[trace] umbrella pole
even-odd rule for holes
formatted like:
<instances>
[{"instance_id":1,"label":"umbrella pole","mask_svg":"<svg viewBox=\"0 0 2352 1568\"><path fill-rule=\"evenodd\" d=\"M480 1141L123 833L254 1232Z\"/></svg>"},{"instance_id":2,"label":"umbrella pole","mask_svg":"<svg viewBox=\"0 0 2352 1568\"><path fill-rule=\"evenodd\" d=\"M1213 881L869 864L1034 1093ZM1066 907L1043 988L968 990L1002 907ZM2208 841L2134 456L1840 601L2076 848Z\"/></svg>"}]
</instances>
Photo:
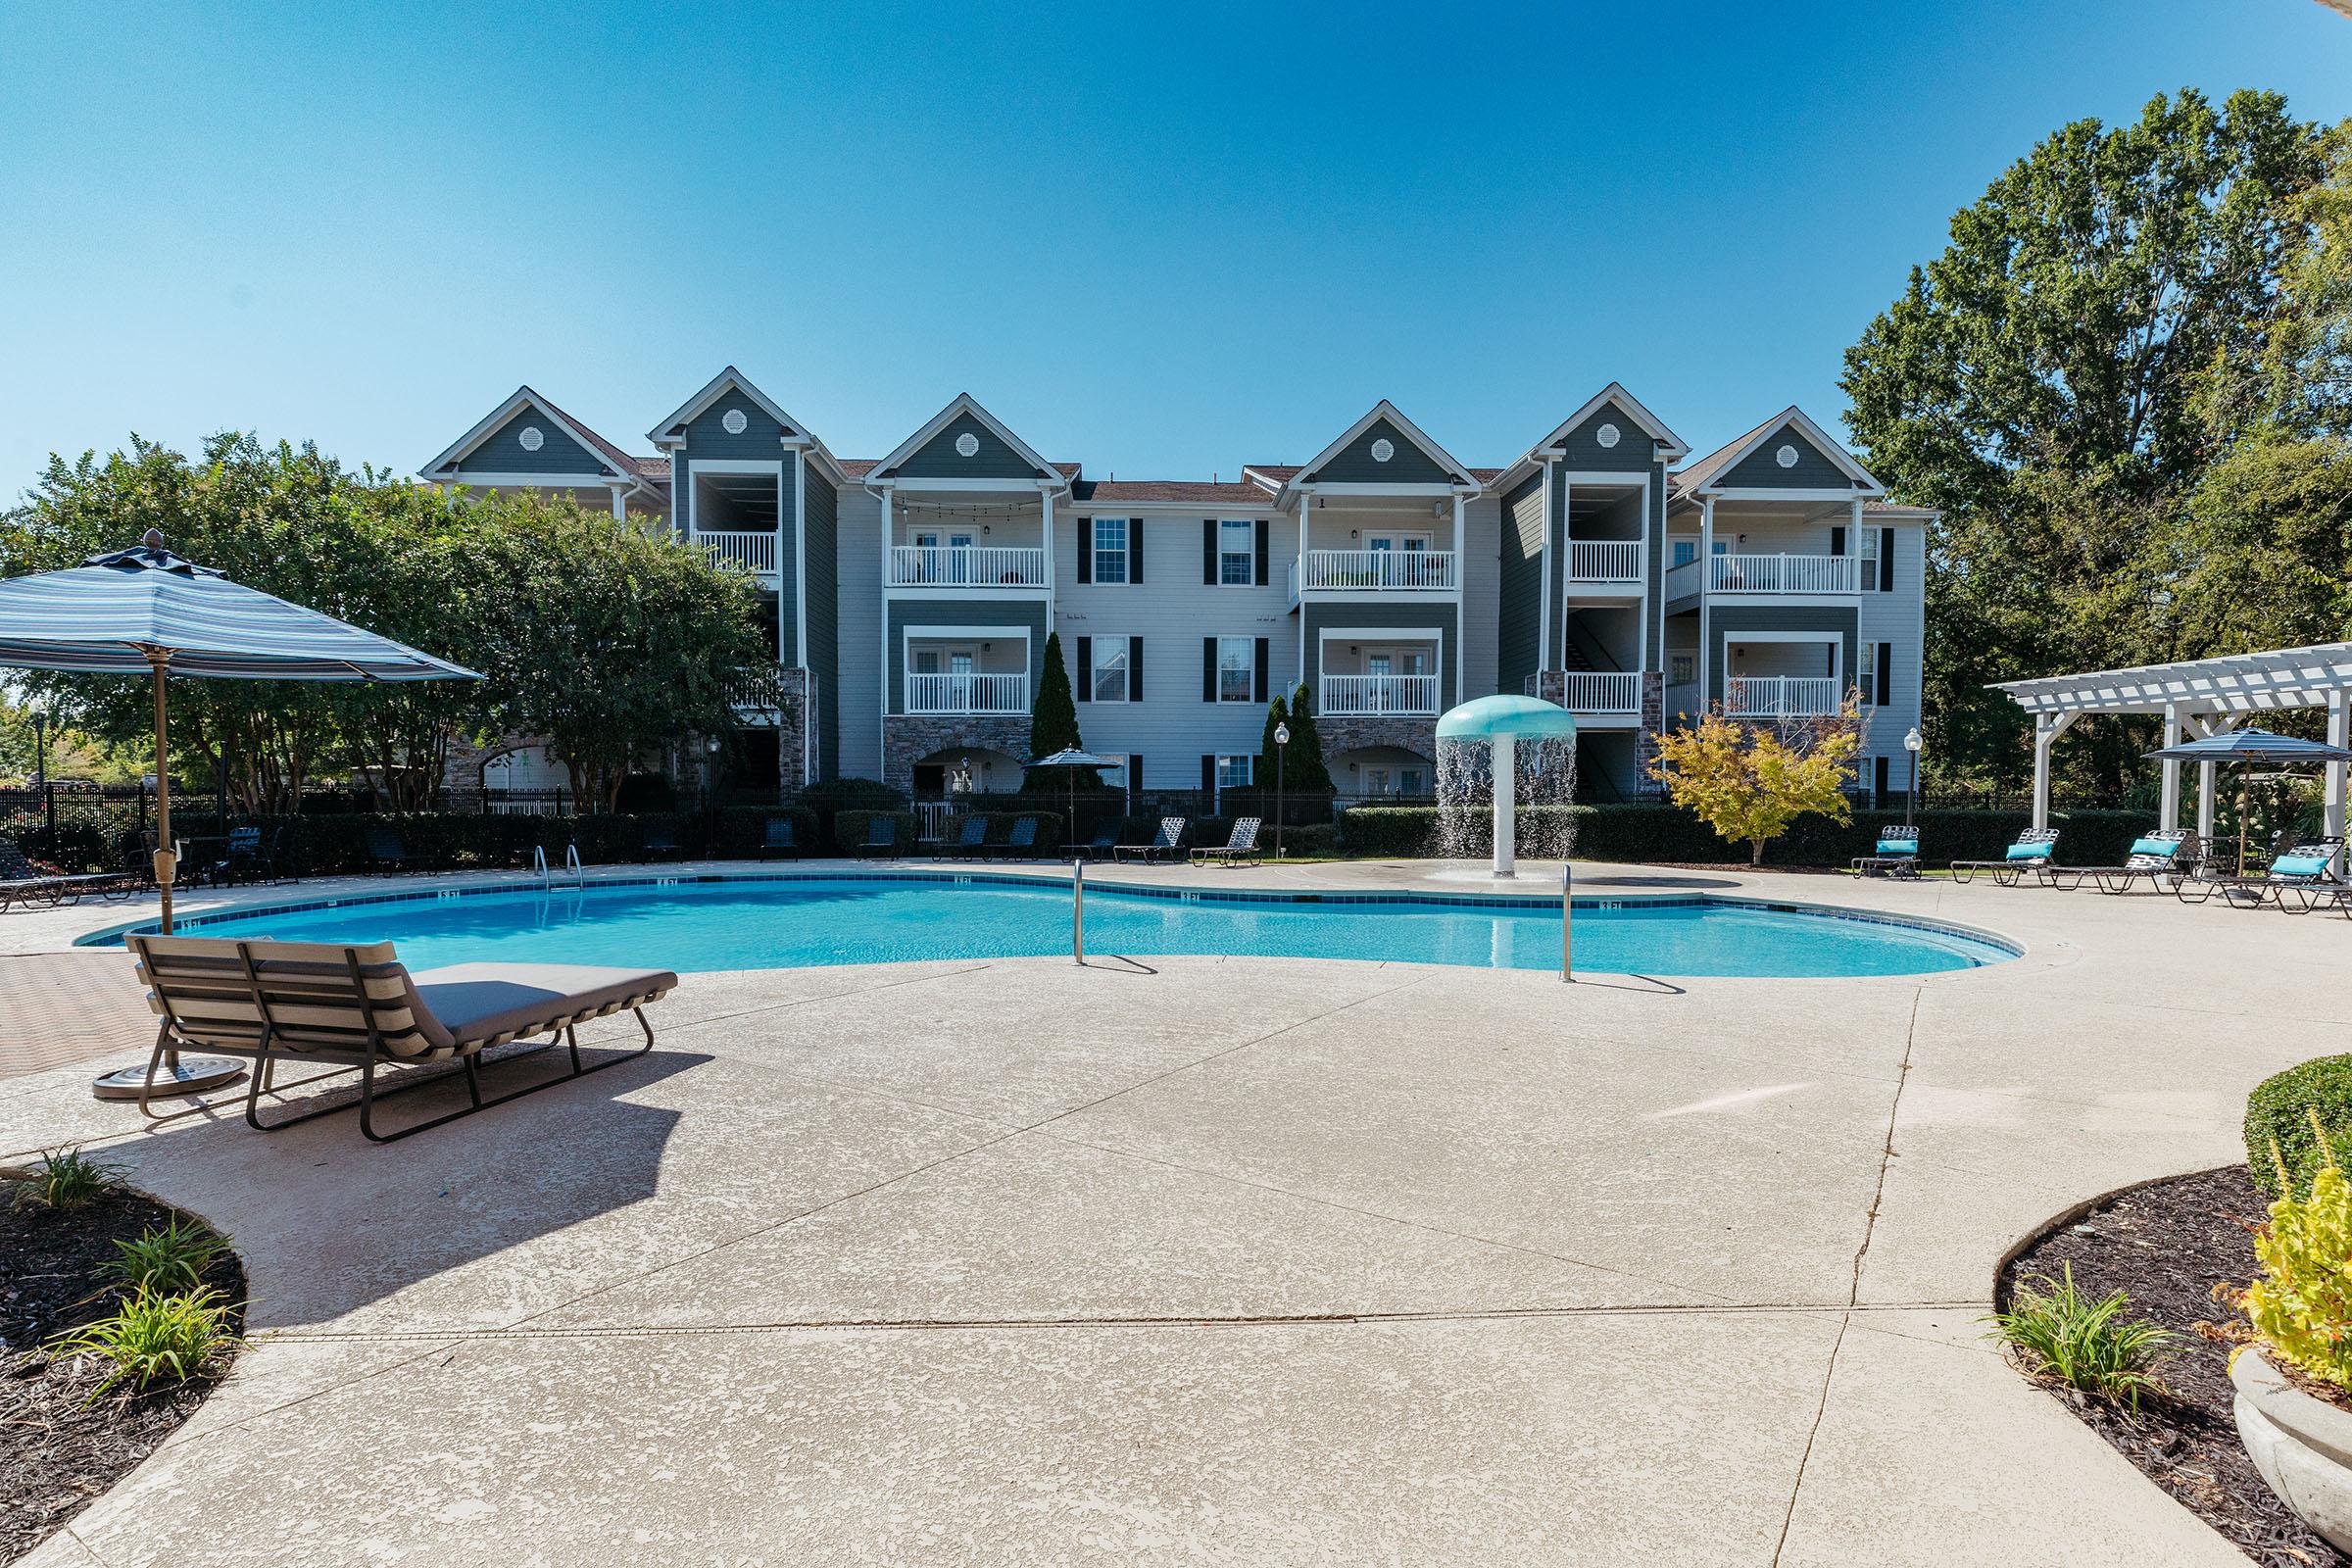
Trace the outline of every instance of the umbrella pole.
<instances>
[{"instance_id":1,"label":"umbrella pole","mask_svg":"<svg viewBox=\"0 0 2352 1568\"><path fill-rule=\"evenodd\" d=\"M173 933L173 883L177 861L171 834L166 688L166 676L170 654L167 650L155 649L148 652L152 672L157 790L157 848L152 860L161 903L160 930L165 936Z\"/></svg>"}]
</instances>

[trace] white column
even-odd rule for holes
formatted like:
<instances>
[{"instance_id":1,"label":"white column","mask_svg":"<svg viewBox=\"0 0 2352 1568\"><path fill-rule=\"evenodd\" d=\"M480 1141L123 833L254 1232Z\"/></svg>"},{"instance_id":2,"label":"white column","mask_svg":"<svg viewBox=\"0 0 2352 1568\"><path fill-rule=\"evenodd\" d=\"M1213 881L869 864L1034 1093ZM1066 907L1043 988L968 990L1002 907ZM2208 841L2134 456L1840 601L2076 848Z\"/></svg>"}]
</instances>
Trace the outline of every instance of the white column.
<instances>
[{"instance_id":1,"label":"white column","mask_svg":"<svg viewBox=\"0 0 2352 1568\"><path fill-rule=\"evenodd\" d=\"M1859 560L1861 553L1861 533L1863 526L1863 502L1858 498L1850 502L1846 556L1856 562L1855 567L1857 586L1875 588L1875 584L1865 585L1859 583Z\"/></svg>"},{"instance_id":2,"label":"white column","mask_svg":"<svg viewBox=\"0 0 2352 1568\"><path fill-rule=\"evenodd\" d=\"M2327 763L2326 782L2325 832L2331 837L2342 837L2346 830L2347 764L2341 761ZM2329 694L2328 732L2329 744L2341 748L2352 747L2352 695L2339 688ZM2344 861L2343 853L2338 851L2336 869L2340 875Z\"/></svg>"},{"instance_id":3,"label":"white column","mask_svg":"<svg viewBox=\"0 0 2352 1568\"><path fill-rule=\"evenodd\" d=\"M796 654L798 665L806 669L808 665L808 650L807 613L808 596L806 539L806 449L794 448L791 469L794 526L793 543L796 589ZM782 558L783 541L779 539L779 562Z\"/></svg>"},{"instance_id":4,"label":"white column","mask_svg":"<svg viewBox=\"0 0 2352 1568\"><path fill-rule=\"evenodd\" d=\"M1712 574L1713 516L1714 501L1710 497L1702 499L1700 535L1697 558L1699 569L1697 599L1698 644L1697 674L1699 689L1698 704L1702 713L1706 711L1714 654L1710 634L1709 590Z\"/></svg>"},{"instance_id":5,"label":"white column","mask_svg":"<svg viewBox=\"0 0 2352 1568\"><path fill-rule=\"evenodd\" d=\"M882 606L880 636L881 661L878 666L881 713L887 717L890 711L889 659L891 639L889 607L891 597L888 591L894 535L894 491L886 485L881 491L881 516L880 520ZM884 743L884 765L887 769L887 742Z\"/></svg>"},{"instance_id":6,"label":"white column","mask_svg":"<svg viewBox=\"0 0 2352 1568\"><path fill-rule=\"evenodd\" d=\"M1057 552L1055 547L1054 496L1052 489L1041 489L1041 531L1046 560L1045 577L1046 591L1046 624L1050 635L1054 629L1056 572L1054 565ZM1085 548L1085 542L1080 540L1080 548Z\"/></svg>"},{"instance_id":7,"label":"white column","mask_svg":"<svg viewBox=\"0 0 2352 1568\"><path fill-rule=\"evenodd\" d=\"M1452 596L1455 609L1455 630L1452 651L1454 670L1453 701L1458 706L1464 699L1463 670L1464 614L1466 567L1464 516L1465 502L1458 490L1453 496L1452 516L1452 572L1456 580Z\"/></svg>"},{"instance_id":8,"label":"white column","mask_svg":"<svg viewBox=\"0 0 2352 1568\"><path fill-rule=\"evenodd\" d=\"M2047 828L2050 810L2051 767L2051 751L2057 738L2062 735L2078 715L2070 712L2061 714L2036 714L2035 721L2034 775L2033 826L2037 829Z\"/></svg>"},{"instance_id":9,"label":"white column","mask_svg":"<svg viewBox=\"0 0 2352 1568\"><path fill-rule=\"evenodd\" d=\"M2177 832L2180 823L2181 762L2169 759L2160 762L2160 832ZM2182 724L2178 703L2166 705L2162 731L2162 744L2166 749L2178 746L2182 740Z\"/></svg>"},{"instance_id":10,"label":"white column","mask_svg":"<svg viewBox=\"0 0 2352 1568\"><path fill-rule=\"evenodd\" d=\"M1552 584L1555 567L1553 530L1554 497L1554 462L1547 458L1543 465L1541 517L1543 533L1539 553L1540 584L1540 637L1537 696L1542 692L1541 675L1555 666L1552 656L1553 636L1552 620L1553 611Z\"/></svg>"},{"instance_id":11,"label":"white column","mask_svg":"<svg viewBox=\"0 0 2352 1568\"><path fill-rule=\"evenodd\" d=\"M617 521L626 521L626 509L625 504L626 488L622 485L616 484L611 487L611 499L612 517Z\"/></svg>"}]
</instances>

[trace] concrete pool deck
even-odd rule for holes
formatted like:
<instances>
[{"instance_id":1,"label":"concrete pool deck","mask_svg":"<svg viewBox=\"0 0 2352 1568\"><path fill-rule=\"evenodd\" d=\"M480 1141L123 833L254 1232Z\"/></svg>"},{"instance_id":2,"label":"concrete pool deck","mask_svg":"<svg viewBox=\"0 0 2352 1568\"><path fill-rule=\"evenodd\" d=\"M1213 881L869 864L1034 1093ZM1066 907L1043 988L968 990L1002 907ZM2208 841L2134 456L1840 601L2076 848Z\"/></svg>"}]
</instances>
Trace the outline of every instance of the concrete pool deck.
<instances>
[{"instance_id":1,"label":"concrete pool deck","mask_svg":"<svg viewBox=\"0 0 2352 1568\"><path fill-rule=\"evenodd\" d=\"M2244 1560L2006 1365L1980 1336L1995 1262L2018 1237L2081 1199L2145 1178L2237 1161L2243 1094L2278 1066L2343 1048L2352 924L2139 897L1580 865L1580 893L1719 892L1931 916L2014 937L2026 955L1989 968L1894 979L1671 980L1291 959L1003 960L692 975L656 1012L660 1048L644 1059L388 1149L337 1117L266 1138L228 1117L141 1132L134 1108L88 1099L86 1060L0 1079L0 1151L93 1139L143 1187L229 1231L251 1270L253 1349L188 1426L27 1561L42 1564L313 1563L429 1555L438 1568L543 1561L2233 1564ZM1448 886L1410 862L1102 871L1089 879L1344 889ZM0 949L33 955L137 911L98 906L0 919ZM333 892L318 883L225 896L268 903ZM145 1029L105 1053L108 1065L143 1056Z\"/></svg>"}]
</instances>

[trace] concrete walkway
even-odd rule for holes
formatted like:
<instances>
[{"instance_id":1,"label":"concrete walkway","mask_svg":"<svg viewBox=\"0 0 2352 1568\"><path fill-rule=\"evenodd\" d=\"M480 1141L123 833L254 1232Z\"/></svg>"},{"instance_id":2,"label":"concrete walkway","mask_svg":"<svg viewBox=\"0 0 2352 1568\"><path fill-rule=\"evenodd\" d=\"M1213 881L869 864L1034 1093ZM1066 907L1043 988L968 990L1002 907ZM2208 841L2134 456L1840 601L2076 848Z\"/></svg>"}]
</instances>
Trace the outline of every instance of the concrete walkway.
<instances>
[{"instance_id":1,"label":"concrete walkway","mask_svg":"<svg viewBox=\"0 0 2352 1568\"><path fill-rule=\"evenodd\" d=\"M2240 1564L2241 1558L2007 1366L1980 1336L1995 1261L2019 1236L2079 1199L2145 1178L2234 1161L2245 1091L2278 1066L2343 1048L2352 924L2139 898L1592 866L1579 882L1613 895L1683 883L1942 916L2020 939L2027 956L1986 970L1901 979L1673 981L1274 959L1022 960L695 975L660 1008L661 1049L641 1061L392 1148L368 1147L345 1118L262 1138L228 1118L142 1134L131 1110L88 1099L83 1064L0 1081L0 1150L99 1138L136 1182L231 1232L251 1270L256 1348L187 1428L29 1560L44 1564L899 1563ZM1155 869L1151 878L1347 887L1430 885L1426 866L1338 865L1230 874ZM95 909L0 921L0 939L30 950L125 915Z\"/></svg>"}]
</instances>

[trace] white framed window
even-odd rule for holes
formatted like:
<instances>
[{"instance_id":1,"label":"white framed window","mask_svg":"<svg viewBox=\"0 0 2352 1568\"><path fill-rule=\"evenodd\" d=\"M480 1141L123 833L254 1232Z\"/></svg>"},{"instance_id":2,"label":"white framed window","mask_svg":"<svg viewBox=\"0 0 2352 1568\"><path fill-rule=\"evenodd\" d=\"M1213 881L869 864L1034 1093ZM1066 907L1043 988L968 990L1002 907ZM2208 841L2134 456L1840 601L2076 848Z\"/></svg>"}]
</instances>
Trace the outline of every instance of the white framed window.
<instances>
[{"instance_id":1,"label":"white framed window","mask_svg":"<svg viewBox=\"0 0 2352 1568\"><path fill-rule=\"evenodd\" d=\"M1218 638L1218 672L1217 691L1218 701L1224 703L1249 703L1254 701L1255 645L1254 638L1243 636Z\"/></svg>"},{"instance_id":2,"label":"white framed window","mask_svg":"<svg viewBox=\"0 0 2352 1568\"><path fill-rule=\"evenodd\" d=\"M1689 684L1695 679L1695 659L1693 655L1684 654L1671 654L1670 659L1669 683L1674 684Z\"/></svg>"},{"instance_id":3,"label":"white framed window","mask_svg":"<svg viewBox=\"0 0 2352 1568\"><path fill-rule=\"evenodd\" d=\"M1229 756L1220 754L1216 760L1216 779L1219 790L1245 788L1251 786L1255 757L1251 755Z\"/></svg>"},{"instance_id":4,"label":"white framed window","mask_svg":"<svg viewBox=\"0 0 2352 1568\"><path fill-rule=\"evenodd\" d=\"M1878 657L1878 644L1864 640L1858 647L1858 667L1856 683L1861 704L1866 707L1875 706L1875 695L1877 688Z\"/></svg>"},{"instance_id":5,"label":"white framed window","mask_svg":"<svg viewBox=\"0 0 2352 1568\"><path fill-rule=\"evenodd\" d=\"M1128 580L1129 528L1127 519L1122 517L1096 517L1094 521L1094 581L1099 584L1125 584Z\"/></svg>"},{"instance_id":6,"label":"white framed window","mask_svg":"<svg viewBox=\"0 0 2352 1568\"><path fill-rule=\"evenodd\" d=\"M1672 541L1673 565L1683 565L1695 561L1697 554L1697 540L1690 538L1677 538Z\"/></svg>"},{"instance_id":7,"label":"white framed window","mask_svg":"<svg viewBox=\"0 0 2352 1568\"><path fill-rule=\"evenodd\" d=\"M1246 519L1226 519L1219 523L1219 584L1231 586L1251 586L1255 580L1255 523Z\"/></svg>"},{"instance_id":8,"label":"white framed window","mask_svg":"<svg viewBox=\"0 0 2352 1568\"><path fill-rule=\"evenodd\" d=\"M1398 792L1401 796L1417 797L1427 794L1426 771L1418 767L1403 767L1398 770Z\"/></svg>"},{"instance_id":9,"label":"white framed window","mask_svg":"<svg viewBox=\"0 0 2352 1568\"><path fill-rule=\"evenodd\" d=\"M1126 703L1129 695L1130 641L1124 637L1106 638L1097 635L1091 641L1093 664L1093 701Z\"/></svg>"},{"instance_id":10,"label":"white framed window","mask_svg":"<svg viewBox=\"0 0 2352 1568\"><path fill-rule=\"evenodd\" d=\"M1877 527L1865 527L1860 530L1860 544L1858 572L1859 586L1864 591L1876 591L1879 582L1880 531Z\"/></svg>"}]
</instances>

